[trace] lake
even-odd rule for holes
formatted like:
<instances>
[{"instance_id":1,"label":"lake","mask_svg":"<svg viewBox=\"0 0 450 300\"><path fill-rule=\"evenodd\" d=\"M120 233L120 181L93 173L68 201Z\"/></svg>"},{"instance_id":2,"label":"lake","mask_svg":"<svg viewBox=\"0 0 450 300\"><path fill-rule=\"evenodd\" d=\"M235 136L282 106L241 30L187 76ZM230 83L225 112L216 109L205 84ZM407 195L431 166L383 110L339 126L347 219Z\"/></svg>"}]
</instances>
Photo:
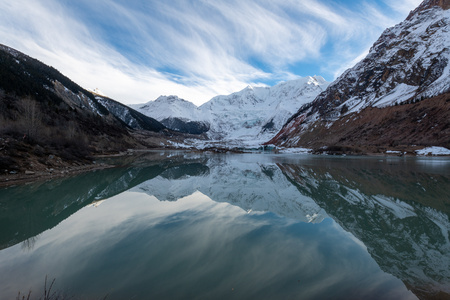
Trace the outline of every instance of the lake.
<instances>
[{"instance_id":1,"label":"lake","mask_svg":"<svg viewBox=\"0 0 450 300\"><path fill-rule=\"evenodd\" d=\"M144 155L127 157L115 162L119 167L83 174L78 176L0 189L0 299L14 299L31 291L31 299L39 299L54 279L52 291L80 299L165 299L423 299L450 297L450 158L343 157L303 155L247 154L206 154L175 152L151 152Z\"/></svg>"}]
</instances>

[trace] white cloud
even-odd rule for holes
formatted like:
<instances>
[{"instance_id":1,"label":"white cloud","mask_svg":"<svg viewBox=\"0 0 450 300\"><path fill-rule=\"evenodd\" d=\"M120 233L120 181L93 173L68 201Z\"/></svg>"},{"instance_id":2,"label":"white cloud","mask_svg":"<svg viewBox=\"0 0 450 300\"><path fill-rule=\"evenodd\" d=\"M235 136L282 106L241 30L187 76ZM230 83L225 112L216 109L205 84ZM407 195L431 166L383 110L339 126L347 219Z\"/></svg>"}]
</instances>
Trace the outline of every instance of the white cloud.
<instances>
[{"instance_id":1,"label":"white cloud","mask_svg":"<svg viewBox=\"0 0 450 300\"><path fill-rule=\"evenodd\" d=\"M384 0L382 1L392 9L406 17L410 11L411 11L418 6L424 0L402 0L394 1L388 0Z\"/></svg>"},{"instance_id":2,"label":"white cloud","mask_svg":"<svg viewBox=\"0 0 450 300\"><path fill-rule=\"evenodd\" d=\"M175 94L199 105L218 94L228 94L241 89L250 84L260 84L298 78L292 66L305 62L318 65L317 69L334 76L350 63L373 43L386 24L391 25L401 13L416 6L416 0L405 0L391 4L387 3L398 14L387 14L374 4L363 1L353 9L325 1L274 0L222 1L201 0L192 2L178 0L168 1L141 1L122 2L114 0L80 1L34 0L0 1L0 41L42 61L53 66L85 88L98 88L110 97L128 104L144 102L155 99L160 95Z\"/></svg>"},{"instance_id":3,"label":"white cloud","mask_svg":"<svg viewBox=\"0 0 450 300\"><path fill-rule=\"evenodd\" d=\"M362 1L358 6L357 10L346 13L351 16L351 21L348 25L357 30L346 30L349 36L347 42L339 43L334 43L335 50L334 55L330 57L326 60L326 64L321 66L321 71L325 73L331 73L334 78L338 77L346 70L354 66L368 54L371 47L385 29L394 25L404 20L410 10L415 8L421 0L402 0L395 3L386 1L385 5L390 3L391 11L382 8L382 4L375 1L368 2Z\"/></svg>"}]
</instances>

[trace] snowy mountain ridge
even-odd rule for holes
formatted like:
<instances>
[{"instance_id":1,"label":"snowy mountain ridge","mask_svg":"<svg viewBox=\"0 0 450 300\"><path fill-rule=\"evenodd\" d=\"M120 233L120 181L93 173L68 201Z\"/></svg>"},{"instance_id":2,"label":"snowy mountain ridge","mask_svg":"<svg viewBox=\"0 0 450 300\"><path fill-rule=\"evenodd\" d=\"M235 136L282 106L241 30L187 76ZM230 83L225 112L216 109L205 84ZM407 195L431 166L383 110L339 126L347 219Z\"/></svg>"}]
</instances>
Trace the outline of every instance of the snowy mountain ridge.
<instances>
[{"instance_id":1,"label":"snowy mountain ridge","mask_svg":"<svg viewBox=\"0 0 450 300\"><path fill-rule=\"evenodd\" d=\"M340 116L342 111L346 114L360 111L367 107L384 107L402 103L406 101L433 97L450 90L450 69L448 63L450 59L450 10L444 10L437 5L427 9L424 5L423 10L416 10L404 21L384 31L380 37L374 44L365 58L354 66L346 71L335 81L330 85L326 92L315 100L321 114L327 114L328 119L334 119Z\"/></svg>"},{"instance_id":2,"label":"snowy mountain ridge","mask_svg":"<svg viewBox=\"0 0 450 300\"><path fill-rule=\"evenodd\" d=\"M358 109L370 105L381 107L392 105L412 99L428 98L438 95L443 92L450 90L450 69L448 65L450 58L450 10L444 10L436 6L411 16L411 18L391 28L387 29L373 46L368 56L353 68L341 76L354 75L354 79L368 68L366 64L370 61L388 67L380 70L374 69L383 75L380 79L381 85L377 91L376 86L368 86L367 94L362 97L354 97L348 101L359 100L365 101L364 105L357 105ZM417 72L424 69L429 70L428 74L417 76Z\"/></svg>"},{"instance_id":3,"label":"snowy mountain ridge","mask_svg":"<svg viewBox=\"0 0 450 300\"><path fill-rule=\"evenodd\" d=\"M133 108L148 116L151 116L159 121L161 121L167 118L178 118L184 120L197 121L201 121L201 113L197 106L191 102L185 100L178 97L178 96L171 95L169 96L159 96L156 100L147 102L146 104L141 104L129 105Z\"/></svg>"},{"instance_id":4,"label":"snowy mountain ridge","mask_svg":"<svg viewBox=\"0 0 450 300\"><path fill-rule=\"evenodd\" d=\"M150 101L145 104L131 106L140 112L159 121L172 117L187 121L194 121L208 124L209 128L207 134L210 139L215 140L229 142L257 144L267 140L280 130L289 117L303 105L311 101L329 85L321 76L309 77L283 82L272 87L255 87L249 86L242 90L228 95L217 96L199 107L176 96L162 96L154 101Z\"/></svg>"},{"instance_id":5,"label":"snowy mountain ridge","mask_svg":"<svg viewBox=\"0 0 450 300\"><path fill-rule=\"evenodd\" d=\"M393 27L386 29L372 47L367 56L353 67L347 70L313 101L299 110L276 136L267 143L283 147L297 147L320 148L332 146L360 147L363 142L365 147L391 146L397 144L410 145L447 146L448 142L444 137L446 128L447 110L446 93L450 93L450 0L426 0L402 22Z\"/></svg>"}]
</instances>

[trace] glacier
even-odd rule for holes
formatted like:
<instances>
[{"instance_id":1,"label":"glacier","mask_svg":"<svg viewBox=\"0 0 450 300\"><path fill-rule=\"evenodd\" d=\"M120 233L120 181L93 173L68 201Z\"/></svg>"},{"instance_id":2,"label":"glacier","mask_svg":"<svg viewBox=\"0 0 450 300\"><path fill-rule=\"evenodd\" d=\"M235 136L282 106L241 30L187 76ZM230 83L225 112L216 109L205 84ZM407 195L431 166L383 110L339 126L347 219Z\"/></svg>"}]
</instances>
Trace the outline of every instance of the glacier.
<instances>
[{"instance_id":1,"label":"glacier","mask_svg":"<svg viewBox=\"0 0 450 300\"><path fill-rule=\"evenodd\" d=\"M209 128L207 135L210 143L248 147L257 147L268 140L280 130L285 123L301 106L310 102L319 94L325 90L329 84L322 76L308 76L299 79L283 82L271 87L257 87L249 86L238 92L227 95L216 96L199 107L190 102L175 96L162 96L155 100L142 104L131 105L131 107L142 113L159 121L172 117L187 121L193 121L208 124Z\"/></svg>"}]
</instances>

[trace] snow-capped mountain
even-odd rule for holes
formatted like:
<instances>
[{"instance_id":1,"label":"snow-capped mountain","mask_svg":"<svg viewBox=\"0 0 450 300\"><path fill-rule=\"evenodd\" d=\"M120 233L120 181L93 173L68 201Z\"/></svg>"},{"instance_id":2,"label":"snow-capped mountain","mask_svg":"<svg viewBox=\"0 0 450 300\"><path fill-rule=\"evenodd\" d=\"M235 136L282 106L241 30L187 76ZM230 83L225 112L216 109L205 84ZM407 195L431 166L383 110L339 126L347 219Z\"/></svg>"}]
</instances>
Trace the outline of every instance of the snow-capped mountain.
<instances>
[{"instance_id":1,"label":"snow-capped mountain","mask_svg":"<svg viewBox=\"0 0 450 300\"><path fill-rule=\"evenodd\" d=\"M129 106L139 111L160 121L169 118L178 118L184 120L191 120L196 121L201 120L201 113L197 106L191 102L187 101L176 96L159 96L156 100L148 102L144 104L139 104L131 105Z\"/></svg>"},{"instance_id":2,"label":"snow-capped mountain","mask_svg":"<svg viewBox=\"0 0 450 300\"><path fill-rule=\"evenodd\" d=\"M421 8L412 13L405 21L385 31L372 47L368 55L354 67L348 70L332 85L326 93L317 98L317 102L324 101L336 106L338 110L346 106L349 112L358 111L368 106L382 107L389 106L413 99L429 98L450 90L450 69L448 65L450 57L450 10L444 10L438 6L425 6L433 1L428 0L423 3ZM338 102L333 103L330 97L339 93Z\"/></svg>"},{"instance_id":3,"label":"snow-capped mountain","mask_svg":"<svg viewBox=\"0 0 450 300\"><path fill-rule=\"evenodd\" d=\"M367 56L352 68L346 71L309 105L299 110L285 127L271 143L286 146L312 145L319 146L313 142L313 136L324 136L326 131L330 133L330 137L323 139L323 145L329 145L339 143L353 138L349 129L363 125L352 122L357 117L348 117L353 113L367 112L374 108L387 108L397 105L403 105L417 102L450 92L450 19L449 0L436 1L432 0L426 0L401 23L384 31L380 38L375 42ZM377 123L377 129L383 131L383 125L400 128L403 126L398 118L393 117L389 124ZM437 121L438 125L446 121L446 116L440 116ZM343 128L349 128L346 132L342 134L343 129L338 129L336 124ZM374 110L370 115L383 113L379 110ZM428 101L428 106L441 106ZM418 143L425 138L423 136L414 142ZM345 119L346 125L337 121ZM365 119L366 123L371 123L372 119ZM409 107L403 111L410 111L414 108ZM311 136L304 135L312 130ZM367 139L373 139L374 132ZM379 136L386 136L389 132L384 133ZM421 113L425 119L428 115ZM400 110L393 113L400 114ZM397 127L392 123L397 122Z\"/></svg>"},{"instance_id":4,"label":"snow-capped mountain","mask_svg":"<svg viewBox=\"0 0 450 300\"><path fill-rule=\"evenodd\" d=\"M133 108L147 116L149 116L161 122L166 127L179 132L194 134L201 134L207 132L209 129L209 124L203 121L201 116L201 112L196 105L191 102L187 101L176 96L161 96L154 100L145 104L129 105Z\"/></svg>"},{"instance_id":5,"label":"snow-capped mountain","mask_svg":"<svg viewBox=\"0 0 450 300\"><path fill-rule=\"evenodd\" d=\"M75 162L85 164L92 161L91 154L123 151L131 148L158 147L169 144L168 140L173 132L168 131L164 125L159 122L109 98L97 96L81 87L55 69L14 49L0 44L0 117L1 121L0 156L6 158L1 165L2 173L5 169L10 172L37 171L41 172L50 168L61 168L65 166L72 166ZM53 157L51 160L42 159L43 155ZM182 138L179 133L176 138Z\"/></svg>"},{"instance_id":6,"label":"snow-capped mountain","mask_svg":"<svg viewBox=\"0 0 450 300\"><path fill-rule=\"evenodd\" d=\"M193 121L206 125L209 130L207 134L210 139L241 144L246 142L255 145L264 142L280 130L289 117L303 105L311 101L330 84L318 75L313 77L306 77L282 83L272 87L248 87L238 92L224 96L216 96L206 103L198 107L191 103L175 96L162 96L143 105L133 105L132 107L146 115L154 118L166 125L169 118L175 118L185 121Z\"/></svg>"},{"instance_id":7,"label":"snow-capped mountain","mask_svg":"<svg viewBox=\"0 0 450 300\"><path fill-rule=\"evenodd\" d=\"M328 84L322 77L317 76L313 77L306 77L292 81L284 82L272 87L248 87L239 92L226 96L216 96L199 108L210 125L210 130L209 134L212 139L230 141L234 141L238 143L244 143L249 142L255 144L261 143L265 141L275 134L284 124L292 113L299 109L302 105L311 101L321 92L325 89Z\"/></svg>"}]
</instances>

